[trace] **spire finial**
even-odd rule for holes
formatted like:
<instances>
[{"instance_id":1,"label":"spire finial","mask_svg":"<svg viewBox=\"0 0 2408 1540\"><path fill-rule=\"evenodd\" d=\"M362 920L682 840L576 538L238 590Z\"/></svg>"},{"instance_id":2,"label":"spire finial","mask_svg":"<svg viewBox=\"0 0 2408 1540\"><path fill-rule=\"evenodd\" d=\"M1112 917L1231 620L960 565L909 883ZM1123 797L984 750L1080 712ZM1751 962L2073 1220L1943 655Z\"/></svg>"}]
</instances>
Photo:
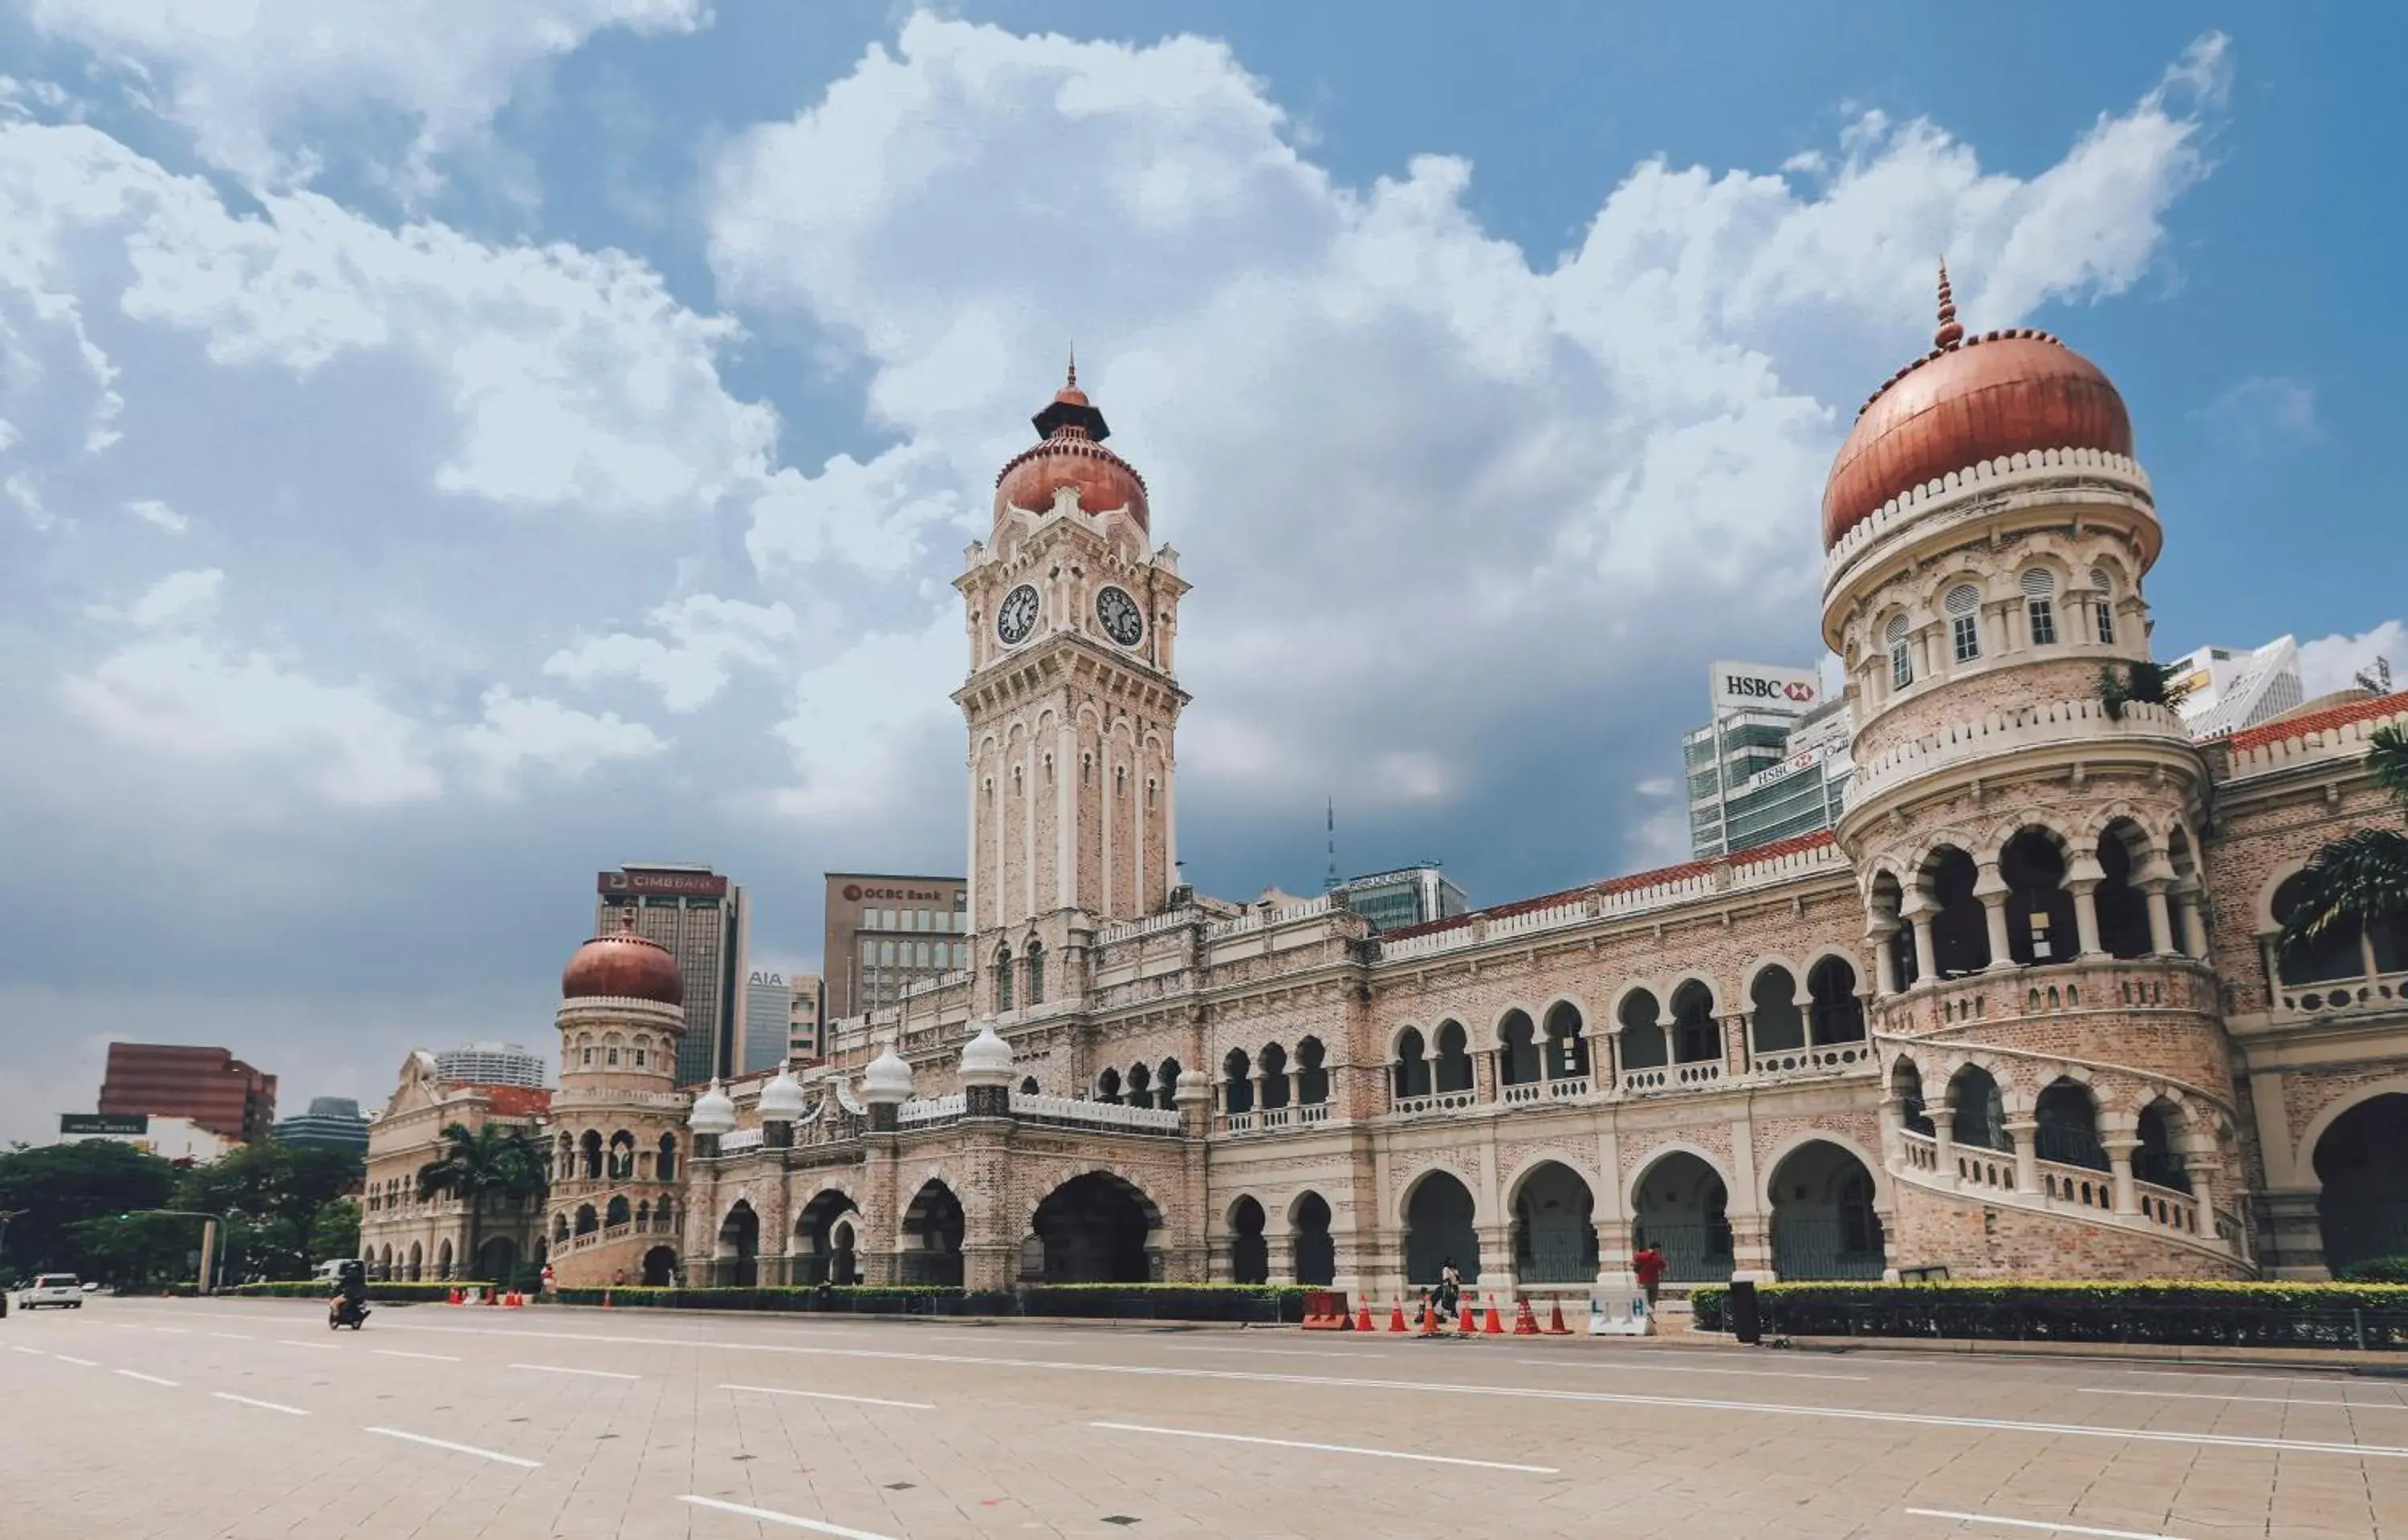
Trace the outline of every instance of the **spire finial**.
<instances>
[{"instance_id":1,"label":"spire finial","mask_svg":"<svg viewBox=\"0 0 2408 1540\"><path fill-rule=\"evenodd\" d=\"M621 930L624 933L632 935L636 930L637 916L633 904L621 906L619 914Z\"/></svg>"},{"instance_id":2,"label":"spire finial","mask_svg":"<svg viewBox=\"0 0 2408 1540\"><path fill-rule=\"evenodd\" d=\"M1075 342L1069 346L1066 389L1075 390L1077 386L1075 353Z\"/></svg>"},{"instance_id":3,"label":"spire finial","mask_svg":"<svg viewBox=\"0 0 2408 1540\"><path fill-rule=\"evenodd\" d=\"M1955 346L1960 341L1964 334L1964 328L1957 321L1952 288L1944 256L1938 261L1938 325L1934 338L1934 348L1942 350Z\"/></svg>"}]
</instances>

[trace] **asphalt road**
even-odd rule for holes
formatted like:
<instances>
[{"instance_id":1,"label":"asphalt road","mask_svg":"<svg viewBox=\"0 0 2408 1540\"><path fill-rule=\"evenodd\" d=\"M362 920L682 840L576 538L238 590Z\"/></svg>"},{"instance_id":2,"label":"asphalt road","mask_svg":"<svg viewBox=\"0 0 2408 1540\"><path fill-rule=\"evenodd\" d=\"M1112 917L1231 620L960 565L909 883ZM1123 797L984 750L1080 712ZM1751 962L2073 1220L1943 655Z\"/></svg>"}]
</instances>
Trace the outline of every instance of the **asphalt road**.
<instances>
[{"instance_id":1,"label":"asphalt road","mask_svg":"<svg viewBox=\"0 0 2408 1540\"><path fill-rule=\"evenodd\" d=\"M694 1317L624 1311L380 1306L364 1332L329 1333L314 1303L100 1301L79 1312L12 1313L0 1326L0 1533L13 1540L107 1537L719 1537L815 1534L910 1540L968 1535L1412 1536L1949 1537L2408 1539L2408 1381L2100 1360L1727 1350L1540 1337L1424 1343L1386 1336Z\"/></svg>"}]
</instances>

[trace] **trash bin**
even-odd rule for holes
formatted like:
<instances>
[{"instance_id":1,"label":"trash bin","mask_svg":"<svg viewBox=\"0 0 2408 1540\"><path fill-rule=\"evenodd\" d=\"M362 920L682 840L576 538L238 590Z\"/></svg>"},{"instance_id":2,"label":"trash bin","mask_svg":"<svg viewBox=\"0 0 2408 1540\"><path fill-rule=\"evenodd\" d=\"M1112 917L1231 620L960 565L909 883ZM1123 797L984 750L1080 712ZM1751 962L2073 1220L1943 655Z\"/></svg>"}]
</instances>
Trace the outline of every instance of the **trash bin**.
<instances>
[{"instance_id":1,"label":"trash bin","mask_svg":"<svg viewBox=\"0 0 2408 1540\"><path fill-rule=\"evenodd\" d=\"M1761 1317L1756 1282L1735 1279L1728 1286L1727 1307L1734 1337L1739 1343L1754 1346L1761 1342Z\"/></svg>"}]
</instances>

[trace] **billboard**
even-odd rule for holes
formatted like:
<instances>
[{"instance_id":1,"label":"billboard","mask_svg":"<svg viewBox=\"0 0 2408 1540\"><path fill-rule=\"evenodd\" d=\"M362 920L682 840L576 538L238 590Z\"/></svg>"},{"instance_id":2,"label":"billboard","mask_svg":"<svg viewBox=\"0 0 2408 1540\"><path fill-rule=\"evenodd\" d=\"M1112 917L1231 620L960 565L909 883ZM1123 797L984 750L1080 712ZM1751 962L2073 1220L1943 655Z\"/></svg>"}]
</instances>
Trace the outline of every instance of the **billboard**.
<instances>
[{"instance_id":1,"label":"billboard","mask_svg":"<svg viewBox=\"0 0 2408 1540\"><path fill-rule=\"evenodd\" d=\"M147 1134L149 1115L64 1114L60 1118L61 1135L95 1135L137 1136Z\"/></svg>"},{"instance_id":2,"label":"billboard","mask_svg":"<svg viewBox=\"0 0 2408 1540\"><path fill-rule=\"evenodd\" d=\"M1711 664L1710 684L1714 713L1758 709L1788 714L1803 714L1822 700L1822 688L1818 671L1759 664L1719 660Z\"/></svg>"},{"instance_id":3,"label":"billboard","mask_svg":"<svg viewBox=\"0 0 2408 1540\"><path fill-rule=\"evenodd\" d=\"M729 885L727 877L706 871L663 871L631 868L597 873L597 893L725 898Z\"/></svg>"}]
</instances>

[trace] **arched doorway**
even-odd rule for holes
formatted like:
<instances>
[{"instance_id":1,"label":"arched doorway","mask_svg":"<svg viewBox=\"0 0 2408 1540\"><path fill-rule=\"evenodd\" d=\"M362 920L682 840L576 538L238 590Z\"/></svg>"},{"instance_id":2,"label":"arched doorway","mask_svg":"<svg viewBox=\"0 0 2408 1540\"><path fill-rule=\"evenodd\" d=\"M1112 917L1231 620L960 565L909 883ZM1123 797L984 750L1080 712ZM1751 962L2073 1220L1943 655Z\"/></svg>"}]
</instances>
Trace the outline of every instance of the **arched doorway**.
<instances>
[{"instance_id":1,"label":"arched doorway","mask_svg":"<svg viewBox=\"0 0 2408 1540\"><path fill-rule=\"evenodd\" d=\"M2394 1093L2375 1096L2344 1113L2319 1138L2311 1159L2321 1184L2318 1211L2327 1266L2337 1275L2350 1265L2378 1258L2408 1256L2408 1095Z\"/></svg>"},{"instance_id":2,"label":"arched doorway","mask_svg":"<svg viewBox=\"0 0 2408 1540\"><path fill-rule=\"evenodd\" d=\"M1771 1244L1774 1273L1782 1280L1880 1279L1885 1264L1884 1236L1874 1206L1872 1179L1864 1163L1842 1145L1815 1139L1790 1152L1774 1170L1770 1187L1772 1202Z\"/></svg>"},{"instance_id":3,"label":"arched doorway","mask_svg":"<svg viewBox=\"0 0 2408 1540\"><path fill-rule=\"evenodd\" d=\"M1598 1272L1598 1247L1593 1218L1593 1196L1587 1182L1561 1162L1547 1161L1534 1168L1521 1183L1513 1200L1515 1281L1525 1284L1588 1284Z\"/></svg>"},{"instance_id":4,"label":"arched doorway","mask_svg":"<svg viewBox=\"0 0 2408 1540\"><path fill-rule=\"evenodd\" d=\"M1931 954L1938 975L1944 980L1983 971L1991 963L1985 907L1973 891L1980 877L1974 860L1964 850L1946 845L1933 852L1923 867L1919 887L1933 908L1923 922L1929 928Z\"/></svg>"},{"instance_id":5,"label":"arched doorway","mask_svg":"<svg viewBox=\"0 0 2408 1540\"><path fill-rule=\"evenodd\" d=\"M1684 1151L1671 1152L1647 1169L1635 1191L1633 1249L1654 1247L1666 1259L1665 1280L1679 1283L1727 1281L1733 1266L1732 1232L1727 1218L1727 1188L1721 1175L1702 1159Z\"/></svg>"},{"instance_id":6,"label":"arched doorway","mask_svg":"<svg viewBox=\"0 0 2408 1540\"><path fill-rule=\"evenodd\" d=\"M715 1281L722 1286L749 1287L756 1285L760 1220L749 1202L739 1200L726 1215L718 1231L714 1266Z\"/></svg>"},{"instance_id":7,"label":"arched doorway","mask_svg":"<svg viewBox=\"0 0 2408 1540\"><path fill-rule=\"evenodd\" d=\"M922 1186L903 1217L900 1284L959 1288L965 1276L961 1248L966 1228L964 1213L957 1197L942 1180L931 1178Z\"/></svg>"},{"instance_id":8,"label":"arched doorway","mask_svg":"<svg viewBox=\"0 0 2408 1540\"><path fill-rule=\"evenodd\" d=\"M1147 1241L1158 1221L1158 1212L1140 1189L1121 1176L1098 1172L1077 1176L1055 1188L1037 1208L1030 1227L1043 1245L1043 1281L1069 1283L1139 1283L1152 1281L1153 1269Z\"/></svg>"},{"instance_id":9,"label":"arched doorway","mask_svg":"<svg viewBox=\"0 0 2408 1540\"><path fill-rule=\"evenodd\" d=\"M1268 1281L1268 1270L1265 1211L1254 1198L1244 1195L1233 1205L1230 1216L1230 1265L1232 1281L1240 1284L1263 1284Z\"/></svg>"},{"instance_id":10,"label":"arched doorway","mask_svg":"<svg viewBox=\"0 0 2408 1540\"><path fill-rule=\"evenodd\" d=\"M858 1212L853 1200L841 1191L827 1188L813 1196L796 1218L789 1272L795 1282L815 1286L823 1282L846 1287L857 1282L851 1228L838 1225L840 1217ZM840 1229L847 1244L838 1245Z\"/></svg>"},{"instance_id":11,"label":"arched doorway","mask_svg":"<svg viewBox=\"0 0 2408 1540\"><path fill-rule=\"evenodd\" d=\"M1330 1231L1332 1216L1328 1203L1316 1192L1306 1191L1291 1207L1292 1219L1291 1254L1294 1280L1298 1285L1326 1288L1335 1276L1335 1245Z\"/></svg>"},{"instance_id":12,"label":"arched doorway","mask_svg":"<svg viewBox=\"0 0 2408 1540\"><path fill-rule=\"evenodd\" d=\"M1474 1203L1470 1193L1460 1180L1446 1171L1433 1171L1424 1175L1410 1192L1404 1211L1407 1283L1416 1287L1433 1287L1439 1282L1441 1269L1451 1259L1467 1285L1476 1283L1480 1274L1479 1246L1474 1227Z\"/></svg>"},{"instance_id":13,"label":"arched doorway","mask_svg":"<svg viewBox=\"0 0 2408 1540\"><path fill-rule=\"evenodd\" d=\"M509 1283L514 1271L517 1259L517 1244L509 1237L495 1236L481 1242L478 1254L474 1275L480 1280L499 1283Z\"/></svg>"},{"instance_id":14,"label":"arched doorway","mask_svg":"<svg viewBox=\"0 0 2408 1540\"><path fill-rule=\"evenodd\" d=\"M677 1263L676 1252L666 1245L655 1245L644 1254L641 1266L641 1276L644 1287L660 1288L669 1287L675 1282Z\"/></svg>"}]
</instances>

